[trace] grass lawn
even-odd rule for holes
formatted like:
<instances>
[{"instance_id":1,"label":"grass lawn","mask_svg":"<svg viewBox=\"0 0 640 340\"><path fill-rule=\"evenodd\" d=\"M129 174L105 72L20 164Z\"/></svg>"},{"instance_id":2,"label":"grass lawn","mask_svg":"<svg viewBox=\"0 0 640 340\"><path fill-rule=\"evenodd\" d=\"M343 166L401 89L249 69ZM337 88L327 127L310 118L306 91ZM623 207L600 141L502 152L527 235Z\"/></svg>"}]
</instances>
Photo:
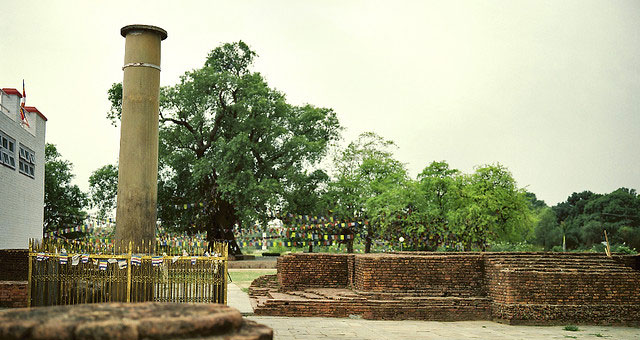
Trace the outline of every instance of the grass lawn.
<instances>
[{"instance_id":1,"label":"grass lawn","mask_svg":"<svg viewBox=\"0 0 640 340\"><path fill-rule=\"evenodd\" d=\"M241 288L248 288L253 280L263 275L276 274L276 269L228 269L228 271L232 281Z\"/></svg>"}]
</instances>

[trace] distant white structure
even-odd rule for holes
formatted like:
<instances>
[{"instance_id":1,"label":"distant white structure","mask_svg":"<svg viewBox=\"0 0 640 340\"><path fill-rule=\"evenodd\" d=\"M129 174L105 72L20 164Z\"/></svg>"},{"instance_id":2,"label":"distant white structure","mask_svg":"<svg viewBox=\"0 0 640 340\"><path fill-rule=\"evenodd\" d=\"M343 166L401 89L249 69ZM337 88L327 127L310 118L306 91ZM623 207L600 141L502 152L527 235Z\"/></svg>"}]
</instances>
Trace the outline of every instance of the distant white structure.
<instances>
[{"instance_id":1,"label":"distant white structure","mask_svg":"<svg viewBox=\"0 0 640 340\"><path fill-rule=\"evenodd\" d=\"M0 249L24 249L28 247L28 238L42 238L43 232L44 200L44 179L46 118L35 106L21 106L22 93L13 88L3 88L0 92Z\"/></svg>"}]
</instances>

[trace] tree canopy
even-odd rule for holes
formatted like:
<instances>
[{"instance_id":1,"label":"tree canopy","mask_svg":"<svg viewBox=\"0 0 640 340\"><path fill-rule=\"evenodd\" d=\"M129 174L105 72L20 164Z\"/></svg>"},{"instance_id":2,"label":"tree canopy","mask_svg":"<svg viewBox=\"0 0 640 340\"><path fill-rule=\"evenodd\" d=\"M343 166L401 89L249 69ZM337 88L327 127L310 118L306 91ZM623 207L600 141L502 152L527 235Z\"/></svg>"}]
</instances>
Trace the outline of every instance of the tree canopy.
<instances>
[{"instance_id":1,"label":"tree canopy","mask_svg":"<svg viewBox=\"0 0 640 340\"><path fill-rule=\"evenodd\" d=\"M327 192L333 210L338 218L360 218L369 220L369 226L365 233L367 242L364 250L369 251L371 238L382 239L397 242L398 236L403 236L410 249L425 249L432 250L454 246L470 249L477 248L484 249L492 242L520 242L533 238L534 218L529 206L529 201L524 190L517 187L513 175L501 164L478 166L473 174L465 174L456 169L452 169L445 161L432 162L414 179L410 178L404 165L393 157L394 144L373 133L364 133L348 146L334 161L336 172Z\"/></svg>"},{"instance_id":2,"label":"tree canopy","mask_svg":"<svg viewBox=\"0 0 640 340\"><path fill-rule=\"evenodd\" d=\"M536 230L536 240L547 249L559 249L562 244L563 235L566 239L566 249L582 249L601 248L604 240L604 233L606 229L610 244L624 246L630 249L640 249L640 198L634 189L620 188L608 194L597 194L590 191L575 192L564 201L550 208L543 209Z\"/></svg>"},{"instance_id":3,"label":"tree canopy","mask_svg":"<svg viewBox=\"0 0 640 340\"><path fill-rule=\"evenodd\" d=\"M81 224L86 215L83 209L87 206L88 200L87 195L81 191L77 185L72 185L71 182L74 176L72 172L73 166L69 161L63 159L55 145L47 143L45 147L45 172L44 187L45 191L44 204L44 232L53 231L67 227L74 227ZM78 235L69 234L67 237L73 238Z\"/></svg>"},{"instance_id":4,"label":"tree canopy","mask_svg":"<svg viewBox=\"0 0 640 340\"><path fill-rule=\"evenodd\" d=\"M116 206L117 187L118 177L118 170L117 165L108 164L94 171L89 178L89 187L90 203L91 207L97 209L96 216L99 219L103 219L113 217L112 213Z\"/></svg>"},{"instance_id":5,"label":"tree canopy","mask_svg":"<svg viewBox=\"0 0 640 340\"><path fill-rule=\"evenodd\" d=\"M203 67L185 73L176 85L162 88L160 100L159 163L159 217L165 226L183 230L192 225L202 226L208 233L209 239L234 239L230 228L235 224L250 225L257 221L267 221L269 211L283 206L288 199L294 200L296 191L303 190L311 181L323 178L313 167L325 156L328 145L339 137L340 125L333 110L309 105L291 105L283 94L269 87L262 75L250 69L257 54L241 41L216 47L208 56ZM107 116L117 120L121 111L121 84L115 84L108 93L113 107ZM203 210L177 211L172 206L195 202L204 204Z\"/></svg>"},{"instance_id":6,"label":"tree canopy","mask_svg":"<svg viewBox=\"0 0 640 340\"><path fill-rule=\"evenodd\" d=\"M433 161L415 178L410 177L404 164L394 157L395 144L372 132L364 133L333 156L331 172L323 162L329 149L339 138L341 127L333 110L309 105L295 105L288 103L284 94L270 87L262 76L251 68L257 55L243 41L221 45L210 52L201 68L186 72L175 85L160 88L158 216L167 230L194 232L206 230L209 240L231 240L231 252L239 252L232 230L233 225L245 227L258 223L264 226L274 212L282 211L302 215L330 215L339 220L367 220L369 225L357 232L364 236L368 252L374 239L395 240L402 235L412 249L485 249L490 245L500 243L533 242L547 249L556 249L565 237L568 249L596 247L601 243L603 229L608 231L612 242L640 248L640 199L634 190L622 188L604 196L587 191L573 194L564 202L550 208L534 194L519 187L510 171L501 164L480 165L469 175L453 168L446 161ZM108 165L95 171L90 180L92 205L102 217L115 207L117 168ZM120 120L122 100L122 84L114 84L107 92L112 107L106 116L115 124ZM182 205L195 203L198 208L182 209Z\"/></svg>"}]
</instances>

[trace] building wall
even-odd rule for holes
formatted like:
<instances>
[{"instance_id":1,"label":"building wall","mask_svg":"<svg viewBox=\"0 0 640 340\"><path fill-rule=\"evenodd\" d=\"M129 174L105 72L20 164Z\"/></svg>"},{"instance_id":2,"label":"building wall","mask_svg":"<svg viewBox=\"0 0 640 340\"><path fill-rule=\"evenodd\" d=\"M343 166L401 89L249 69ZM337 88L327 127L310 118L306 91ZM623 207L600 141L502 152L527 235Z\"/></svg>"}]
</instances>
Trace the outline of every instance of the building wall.
<instances>
[{"instance_id":1,"label":"building wall","mask_svg":"<svg viewBox=\"0 0 640 340\"><path fill-rule=\"evenodd\" d=\"M28 238L41 238L44 212L44 156L46 123L38 114L29 114L31 131L21 127L18 110L19 97L2 93L2 106L0 116L0 131L14 139L16 143L15 154L16 166L15 170L0 164L0 249L23 249L28 247ZM20 143L35 152L36 159L34 179L19 172L19 147Z\"/></svg>"}]
</instances>

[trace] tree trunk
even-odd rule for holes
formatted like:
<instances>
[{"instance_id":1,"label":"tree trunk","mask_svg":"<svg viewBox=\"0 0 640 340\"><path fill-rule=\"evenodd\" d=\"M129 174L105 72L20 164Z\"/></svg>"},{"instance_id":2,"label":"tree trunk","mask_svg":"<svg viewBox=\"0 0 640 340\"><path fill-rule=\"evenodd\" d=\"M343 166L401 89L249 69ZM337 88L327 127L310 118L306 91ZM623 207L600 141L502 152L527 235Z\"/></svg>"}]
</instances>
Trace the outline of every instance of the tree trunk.
<instances>
[{"instance_id":1,"label":"tree trunk","mask_svg":"<svg viewBox=\"0 0 640 340\"><path fill-rule=\"evenodd\" d=\"M372 241L371 237L367 236L366 235L365 242L365 253L370 253L371 251Z\"/></svg>"},{"instance_id":2,"label":"tree trunk","mask_svg":"<svg viewBox=\"0 0 640 340\"><path fill-rule=\"evenodd\" d=\"M229 255L242 255L241 249L236 240L233 231L233 227L238 221L233 205L226 201L221 199L219 197L212 200L205 208L205 215L204 220L207 233L207 239L210 243L217 241L227 242L229 249Z\"/></svg>"}]
</instances>

